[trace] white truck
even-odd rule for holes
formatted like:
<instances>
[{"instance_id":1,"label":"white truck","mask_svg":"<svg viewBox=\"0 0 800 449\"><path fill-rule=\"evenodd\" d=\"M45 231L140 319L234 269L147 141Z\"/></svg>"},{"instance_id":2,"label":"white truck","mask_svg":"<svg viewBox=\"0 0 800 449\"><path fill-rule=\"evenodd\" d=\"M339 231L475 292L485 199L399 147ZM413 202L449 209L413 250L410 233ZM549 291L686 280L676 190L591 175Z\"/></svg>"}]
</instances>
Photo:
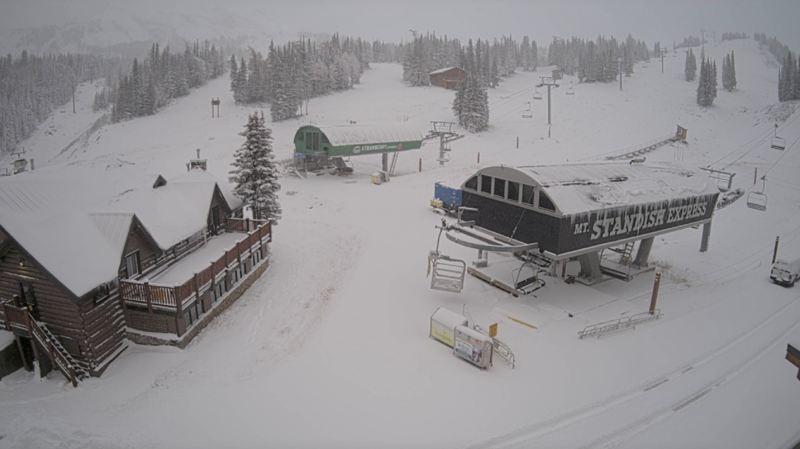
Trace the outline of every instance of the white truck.
<instances>
[{"instance_id":1,"label":"white truck","mask_svg":"<svg viewBox=\"0 0 800 449\"><path fill-rule=\"evenodd\" d=\"M795 259L794 261L778 260L773 265L770 276L771 280L777 284L787 286L793 286L798 281L798 277L800 277L800 259Z\"/></svg>"}]
</instances>

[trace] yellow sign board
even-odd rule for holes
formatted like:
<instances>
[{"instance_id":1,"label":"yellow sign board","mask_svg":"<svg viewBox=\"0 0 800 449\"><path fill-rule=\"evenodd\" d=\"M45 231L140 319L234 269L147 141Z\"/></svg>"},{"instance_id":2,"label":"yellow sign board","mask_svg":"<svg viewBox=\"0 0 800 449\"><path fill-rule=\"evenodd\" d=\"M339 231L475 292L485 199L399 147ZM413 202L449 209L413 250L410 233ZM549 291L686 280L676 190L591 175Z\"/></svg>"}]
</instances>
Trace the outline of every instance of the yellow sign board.
<instances>
[{"instance_id":1,"label":"yellow sign board","mask_svg":"<svg viewBox=\"0 0 800 449\"><path fill-rule=\"evenodd\" d=\"M498 325L499 324L495 323L489 326L489 337L492 338L496 337L497 333Z\"/></svg>"}]
</instances>

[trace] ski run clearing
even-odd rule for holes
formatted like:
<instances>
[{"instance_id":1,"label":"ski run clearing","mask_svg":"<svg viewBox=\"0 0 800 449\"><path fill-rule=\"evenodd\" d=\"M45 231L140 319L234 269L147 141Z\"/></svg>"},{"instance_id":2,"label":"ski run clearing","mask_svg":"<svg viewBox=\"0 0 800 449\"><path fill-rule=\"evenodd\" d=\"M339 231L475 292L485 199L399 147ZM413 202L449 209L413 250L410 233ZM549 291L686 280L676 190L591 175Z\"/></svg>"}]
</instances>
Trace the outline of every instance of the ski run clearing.
<instances>
[{"instance_id":1,"label":"ski run clearing","mask_svg":"<svg viewBox=\"0 0 800 449\"><path fill-rule=\"evenodd\" d=\"M656 59L619 84L574 84L575 95L564 95L573 77L566 76L552 94L552 129L547 126L547 100L532 100L533 87L551 68L514 74L489 92L491 129L453 142L450 162L439 168L437 142L401 154L392 182L373 186L369 174L380 167L380 155L354 156L355 174L348 176L282 177L283 218L275 228L270 268L235 304L211 323L186 349L132 345L103 374L72 387L58 371L41 380L22 369L0 380L0 448L37 447L80 448L272 447L589 448L785 448L800 442L800 384L795 367L785 360L786 343L800 341L800 287L784 288L769 282L774 238L781 236L780 257L800 257L800 124L794 103L777 104L777 62L752 39L708 44L705 53L719 62L735 49L738 91L722 91L709 109L696 106L696 82L684 82L684 51L666 55L664 74ZM468 275L461 295L430 290L425 257L435 247L439 220L428 204L436 181L458 186L481 167L573 162L643 143L673 132L678 124L688 129L688 144L672 143L647 154L647 161L679 161L695 167L713 166L735 172L734 186L753 191L754 171L767 176L768 209L763 213L746 207L746 197L715 213L708 252L700 253L701 230L691 228L657 237L649 261L662 275L658 304L662 318L609 337L578 339L578 332L592 324L647 311L655 272L642 273L628 283L613 278L590 287L547 277L547 288L517 299ZM91 99L101 84L80 86L77 115L68 108L57 110L24 145L38 170L96 170L101 177L118 171L175 178L200 148L211 173L225 180L248 113L260 108L234 106L227 76L210 82L154 116L107 126L69 146L101 116L91 112ZM308 117L271 124L278 159L292 157L294 132L303 124L331 125L406 122L426 133L432 120L452 121L453 92L436 87L414 88L403 86L401 65L373 64L353 90L311 100ZM516 354L515 370L498 359L484 372L452 355L452 350L429 337L429 318L439 306L460 313L464 303L481 328L499 322L499 336ZM441 252L471 262L475 252L443 240ZM769 148L775 121L788 146L784 152ZM210 98L221 98L221 118L210 118ZM521 118L530 100L534 118ZM503 255L491 254L489 263L502 261Z\"/></svg>"}]
</instances>

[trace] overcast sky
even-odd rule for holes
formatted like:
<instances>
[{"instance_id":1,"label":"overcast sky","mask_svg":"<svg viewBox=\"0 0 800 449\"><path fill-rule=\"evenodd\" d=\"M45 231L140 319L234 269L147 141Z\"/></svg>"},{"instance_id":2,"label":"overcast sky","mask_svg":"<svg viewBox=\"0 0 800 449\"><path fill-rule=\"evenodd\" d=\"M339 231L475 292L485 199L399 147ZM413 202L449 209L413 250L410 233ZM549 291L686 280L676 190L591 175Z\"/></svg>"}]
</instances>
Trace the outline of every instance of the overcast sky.
<instances>
[{"instance_id":1,"label":"overcast sky","mask_svg":"<svg viewBox=\"0 0 800 449\"><path fill-rule=\"evenodd\" d=\"M162 22L172 15L195 16L205 19L221 16L225 13L249 19L250 23L241 22L229 35L250 34L257 30L287 34L298 32L338 32L344 35L397 42L411 38L411 29L421 32L431 31L462 39L478 37L490 39L510 34L519 39L525 34L545 45L555 35L562 37L578 36L593 39L600 34L624 39L629 33L651 45L658 40L668 46L688 35L699 35L701 29L717 32L717 40L723 31L763 32L780 40L796 52L800 47L800 0L745 1L741 0L638 0L553 0L548 2L536 0L445 0L295 0L289 1L237 0L0 0L0 30L98 20L108 21L131 16L158 17Z\"/></svg>"}]
</instances>

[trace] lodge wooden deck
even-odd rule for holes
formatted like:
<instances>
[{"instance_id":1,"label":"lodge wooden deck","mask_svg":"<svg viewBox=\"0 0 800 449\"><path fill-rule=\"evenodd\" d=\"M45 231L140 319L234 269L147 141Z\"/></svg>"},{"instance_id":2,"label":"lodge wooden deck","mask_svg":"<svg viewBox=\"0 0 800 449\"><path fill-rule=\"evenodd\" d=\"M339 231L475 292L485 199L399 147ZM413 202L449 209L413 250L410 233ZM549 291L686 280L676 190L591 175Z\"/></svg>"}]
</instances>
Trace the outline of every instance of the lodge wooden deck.
<instances>
[{"instance_id":1,"label":"lodge wooden deck","mask_svg":"<svg viewBox=\"0 0 800 449\"><path fill-rule=\"evenodd\" d=\"M243 262L253 257L254 252L259 251L264 244L271 241L271 223L263 221L227 219L226 232L238 232L246 235L233 246L225 251L206 268L196 273L178 285L161 285L155 282L128 280L119 280L119 293L125 305L144 306L149 314L153 314L154 309L170 313L180 320L185 310L199 300L203 293L214 288L215 283L228 276L229 272L243 266ZM165 269L179 263L183 258L161 268ZM183 326L176 324L177 333L180 337Z\"/></svg>"}]
</instances>

